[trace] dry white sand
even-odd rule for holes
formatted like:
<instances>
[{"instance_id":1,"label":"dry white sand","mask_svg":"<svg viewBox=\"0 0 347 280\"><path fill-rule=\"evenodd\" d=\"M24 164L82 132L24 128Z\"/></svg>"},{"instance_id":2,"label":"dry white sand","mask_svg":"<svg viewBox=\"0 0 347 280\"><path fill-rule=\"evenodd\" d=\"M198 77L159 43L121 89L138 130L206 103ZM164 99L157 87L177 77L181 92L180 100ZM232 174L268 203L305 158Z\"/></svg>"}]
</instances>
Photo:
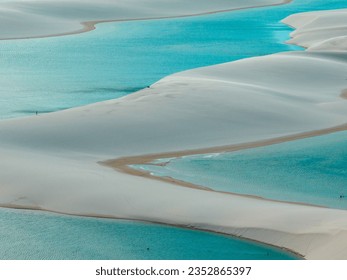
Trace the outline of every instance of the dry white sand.
<instances>
[{"instance_id":1,"label":"dry white sand","mask_svg":"<svg viewBox=\"0 0 347 280\"><path fill-rule=\"evenodd\" d=\"M205 148L253 142L341 125L346 122L347 110L347 101L340 96L346 88L347 61L345 52L328 52L307 52L287 53L255 58L183 72L165 78L149 88L123 98L50 114L0 122L0 204L4 206L34 208L73 214L145 220L179 225L238 235L293 250L310 259L347 259L347 211L270 201L189 188L115 171L97 163L107 159Z\"/></svg>"},{"instance_id":2,"label":"dry white sand","mask_svg":"<svg viewBox=\"0 0 347 280\"><path fill-rule=\"evenodd\" d=\"M283 20L283 22L292 26L297 29L291 34L293 38L287 42L290 43L300 45L306 48L310 51L325 51L323 50L332 51L347 51L347 9L339 9L341 10L326 11L322 11L297 14L290 16Z\"/></svg>"},{"instance_id":3,"label":"dry white sand","mask_svg":"<svg viewBox=\"0 0 347 280\"><path fill-rule=\"evenodd\" d=\"M12 0L0 1L0 39L7 39L41 37L73 34L93 30L96 23L108 21L131 20L159 18L173 17L193 15L253 7L283 4L291 0L196 0L192 1L180 0L40 0L22 0L18 1Z\"/></svg>"}]
</instances>

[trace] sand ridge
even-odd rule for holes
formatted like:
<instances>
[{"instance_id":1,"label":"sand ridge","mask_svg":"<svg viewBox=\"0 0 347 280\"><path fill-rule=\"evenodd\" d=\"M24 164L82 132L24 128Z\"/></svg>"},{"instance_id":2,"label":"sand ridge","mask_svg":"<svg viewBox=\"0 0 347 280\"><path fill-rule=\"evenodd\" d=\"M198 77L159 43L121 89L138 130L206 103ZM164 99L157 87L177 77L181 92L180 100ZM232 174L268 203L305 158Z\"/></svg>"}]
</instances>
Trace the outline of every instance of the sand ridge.
<instances>
[{"instance_id":1,"label":"sand ridge","mask_svg":"<svg viewBox=\"0 0 347 280\"><path fill-rule=\"evenodd\" d=\"M347 89L343 89L345 90L342 90L341 95L340 95L343 99L347 99Z\"/></svg>"},{"instance_id":2,"label":"sand ridge","mask_svg":"<svg viewBox=\"0 0 347 280\"><path fill-rule=\"evenodd\" d=\"M276 138L250 143L245 143L237 145L233 145L218 147L213 147L202 149L182 151L147 155L126 157L108 160L100 162L101 165L107 166L133 176L146 177L155 180L171 183L190 188L211 191L238 196L248 197L258 199L263 199L271 201L278 201L254 195L234 193L232 192L218 191L199 185L194 184L167 176L154 176L149 171L132 168L131 165L158 165L162 166L167 164L168 162L157 164L153 163L155 160L168 158L180 158L185 156L206 154L213 153L221 153L232 152L277 144L302 139L334 133L347 130L347 124L343 124L338 126L319 130ZM313 205L306 203L282 201L286 203L319 207L326 208L323 206ZM345 98L347 98L347 91L346 94Z\"/></svg>"},{"instance_id":3,"label":"sand ridge","mask_svg":"<svg viewBox=\"0 0 347 280\"><path fill-rule=\"evenodd\" d=\"M181 156L191 154L250 148L345 130L346 104L340 95L345 86L345 64L326 54L290 53L256 58L183 72L167 77L149 88L123 98L50 114L0 122L0 151L3 159L0 163L0 204L4 206L35 207L50 211L70 214L150 221L225 233L255 240L294 251L310 259L328 258L333 259L346 258L341 249L347 234L347 211L272 201L251 197L214 192L190 185L180 186L168 178L160 181L143 176L135 176L97 164L114 156L113 167L124 168L128 164L150 161L157 157ZM304 67L313 74L304 76L295 72ZM315 91L306 91L305 84L315 85ZM245 73L254 77L247 86ZM254 212L262 213L262 219L255 219ZM222 140L225 145L213 145ZM211 97L211 89L216 93ZM253 111L245 110L251 106ZM268 73L272 73L268 81Z\"/></svg>"},{"instance_id":4,"label":"sand ridge","mask_svg":"<svg viewBox=\"0 0 347 280\"><path fill-rule=\"evenodd\" d=\"M136 176L98 164L112 158L112 166L121 169L134 162L139 163L161 157L247 148L346 130L347 103L340 96L346 88L347 63L344 52L323 52L285 53L254 58L177 73L160 80L149 88L119 99L49 114L0 122L0 151L2 158L0 162L0 205L44 210L69 214L150 221L224 233L250 239L295 251L308 259L347 259L347 211L302 205L209 191L205 189L179 186L174 182L154 180L145 176ZM261 219L253 213L261 213Z\"/></svg>"}]
</instances>

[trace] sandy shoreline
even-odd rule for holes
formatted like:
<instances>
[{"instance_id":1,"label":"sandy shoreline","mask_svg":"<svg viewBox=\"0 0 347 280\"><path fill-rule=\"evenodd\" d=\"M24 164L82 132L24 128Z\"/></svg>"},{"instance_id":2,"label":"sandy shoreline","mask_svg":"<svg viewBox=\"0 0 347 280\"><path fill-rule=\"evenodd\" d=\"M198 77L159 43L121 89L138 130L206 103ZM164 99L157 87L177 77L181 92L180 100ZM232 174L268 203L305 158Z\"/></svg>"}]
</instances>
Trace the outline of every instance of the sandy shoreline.
<instances>
[{"instance_id":1,"label":"sandy shoreline","mask_svg":"<svg viewBox=\"0 0 347 280\"><path fill-rule=\"evenodd\" d=\"M269 145L346 130L347 106L345 96L347 63L344 59L345 53L294 52L254 58L182 72L165 78L146 89L119 99L50 114L0 122L0 152L3 159L0 163L0 205L6 207L41 210L79 216L113 218L165 224L220 233L240 237L296 252L308 259L347 259L347 211L267 200L249 196L226 194L168 178L158 179L129 168L130 164L142 164L161 158L218 152L227 152ZM291 21L302 23L301 18L294 17ZM112 156L115 160L104 161Z\"/></svg>"},{"instance_id":2,"label":"sandy shoreline","mask_svg":"<svg viewBox=\"0 0 347 280\"><path fill-rule=\"evenodd\" d=\"M343 90L340 96L344 99L347 99L347 89Z\"/></svg>"},{"instance_id":3,"label":"sandy shoreline","mask_svg":"<svg viewBox=\"0 0 347 280\"><path fill-rule=\"evenodd\" d=\"M2 208L18 210L24 210L45 212L55 214L71 216L77 217L92 218L107 219L114 220L127 221L138 222L148 224L167 226L172 227L184 229L204 232L216 234L227 237L234 238L241 241L246 241L261 245L265 245L271 248L275 248L282 251L286 252L292 255L301 260L305 260L305 257L301 254L287 248L279 246L276 246L270 243L257 241L258 240L236 235L230 234L220 231L209 229L203 229L192 226L185 226L178 224L173 224L162 222L155 222L150 220L132 219L119 217L115 217L110 215L95 215L91 214L85 215L71 214L58 211L53 211L40 208L31 207L27 208L19 205L4 205L0 204L0 210Z\"/></svg>"},{"instance_id":4,"label":"sandy shoreline","mask_svg":"<svg viewBox=\"0 0 347 280\"><path fill-rule=\"evenodd\" d=\"M173 152L153 154L136 156L126 157L108 160L100 163L100 164L124 171L130 172L127 166L132 165L149 164L155 160L165 158L169 158L173 157L177 158L190 155L206 154L211 153L227 152L231 152L259 147L267 146L291 141L318 136L324 135L347 130L347 124L343 124L338 126L306 132L296 134L292 135L275 138L254 142L231 145L222 146L218 147L212 147L193 150L189 150ZM134 170L136 176L137 171L131 168L129 169Z\"/></svg>"},{"instance_id":5,"label":"sandy shoreline","mask_svg":"<svg viewBox=\"0 0 347 280\"><path fill-rule=\"evenodd\" d=\"M182 151L147 155L126 157L108 160L99 163L104 166L110 167L123 173L135 176L144 177L164 182L177 184L177 185L194 189L197 189L238 196L264 200L281 202L285 203L325 208L329 208L327 207L312 204L277 200L260 197L260 196L213 190L209 188L173 178L168 176L154 176L148 171L131 168L130 165L140 165L153 164L152 162L159 159L168 158L178 158L186 156L213 153L221 153L232 152L277 144L308 138L330 134L347 130L347 124L314 131L301 133L287 136L260 141L219 147L213 147L202 149ZM347 91L346 94L346 98L347 98Z\"/></svg>"},{"instance_id":6,"label":"sandy shoreline","mask_svg":"<svg viewBox=\"0 0 347 280\"><path fill-rule=\"evenodd\" d=\"M137 18L117 19L98 20L84 21L80 22L83 28L73 31L50 34L46 35L32 36L6 37L0 37L0 41L12 40L33 39L45 38L66 36L79 34L92 31L96 29L96 25L104 23L120 22L135 21L160 20L167 19L184 18L208 15L220 13L229 12L240 10L252 9L276 6L287 4L294 0L282 0L281 3L268 4L264 4L246 7L234 8L212 11L199 13L195 13L183 15L168 16L150 17Z\"/></svg>"}]
</instances>

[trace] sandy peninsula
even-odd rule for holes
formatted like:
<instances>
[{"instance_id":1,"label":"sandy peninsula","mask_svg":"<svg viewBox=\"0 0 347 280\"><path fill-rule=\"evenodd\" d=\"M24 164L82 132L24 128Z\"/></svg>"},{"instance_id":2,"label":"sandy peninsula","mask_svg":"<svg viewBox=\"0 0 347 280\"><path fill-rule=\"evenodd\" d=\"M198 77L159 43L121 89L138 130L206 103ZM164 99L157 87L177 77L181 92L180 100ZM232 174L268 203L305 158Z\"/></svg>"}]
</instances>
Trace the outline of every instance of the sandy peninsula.
<instances>
[{"instance_id":1,"label":"sandy peninsula","mask_svg":"<svg viewBox=\"0 0 347 280\"><path fill-rule=\"evenodd\" d=\"M0 204L5 207L30 208L79 215L140 220L176 225L230 234L289 249L309 259L347 259L347 211L273 201L244 196L220 193L134 175L107 167L99 162L117 163L116 168L145 159L152 159L163 156L181 156L186 154L237 149L265 145L346 129L347 102L340 94L346 90L347 52L340 47L330 50L326 43L323 51L291 52L259 57L177 73L160 80L149 88L119 99L54 113L0 122ZM313 24L311 16L299 14L286 19L292 26ZM336 24L346 24L343 17L332 17ZM314 29L324 28L324 24L317 20ZM320 41L315 41L315 46L326 39L321 37Z\"/></svg>"}]
</instances>

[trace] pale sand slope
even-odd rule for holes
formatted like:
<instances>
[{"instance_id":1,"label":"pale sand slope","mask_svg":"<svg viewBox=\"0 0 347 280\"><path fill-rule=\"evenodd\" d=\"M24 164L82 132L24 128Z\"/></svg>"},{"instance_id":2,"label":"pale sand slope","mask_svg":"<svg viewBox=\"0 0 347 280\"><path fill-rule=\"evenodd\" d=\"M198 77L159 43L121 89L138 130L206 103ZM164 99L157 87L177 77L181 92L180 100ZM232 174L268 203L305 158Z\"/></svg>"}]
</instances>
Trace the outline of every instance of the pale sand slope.
<instances>
[{"instance_id":1,"label":"pale sand slope","mask_svg":"<svg viewBox=\"0 0 347 280\"><path fill-rule=\"evenodd\" d=\"M312 12L297 14L290 16L283 20L283 22L296 28L296 30L291 33L292 39L288 41L290 43L300 45L307 48L310 50L325 50L334 51L332 50L341 51L347 51L347 9L341 9L342 10Z\"/></svg>"},{"instance_id":2,"label":"pale sand slope","mask_svg":"<svg viewBox=\"0 0 347 280\"><path fill-rule=\"evenodd\" d=\"M309 258L347 258L347 211L334 210L267 201L186 188L161 182L117 172L99 165L96 161L125 156L200 148L254 141L337 125L345 123L347 112L347 101L338 96L346 86L347 62L343 54L289 53L256 58L184 72L165 78L152 87L123 98L75 109L23 119L2 121L0 125L0 182L1 204L11 206L35 207L67 213L128 218L170 223L235 234L295 250Z\"/></svg>"},{"instance_id":3,"label":"pale sand slope","mask_svg":"<svg viewBox=\"0 0 347 280\"><path fill-rule=\"evenodd\" d=\"M347 211L336 210L277 202L188 188L118 172L100 165L98 161L113 158L236 144L283 136L345 124L347 112L347 101L339 96L346 88L347 57L345 52L298 52L261 57L188 71L167 77L150 88L120 99L56 113L0 122L0 204L8 206L32 207L73 214L104 216L153 221L199 228L238 235L288 248L304 255L310 259L347 259Z\"/></svg>"},{"instance_id":4,"label":"pale sand slope","mask_svg":"<svg viewBox=\"0 0 347 280\"><path fill-rule=\"evenodd\" d=\"M180 0L45 0L39 1L31 0L13 0L3 1L0 1L0 39L8 38L21 38L47 36L60 34L81 32L93 29L93 23L82 26L80 22L138 19L182 16L194 14L199 14L219 11L271 5L279 5L290 1L288 0L197 0L192 1Z\"/></svg>"}]
</instances>

